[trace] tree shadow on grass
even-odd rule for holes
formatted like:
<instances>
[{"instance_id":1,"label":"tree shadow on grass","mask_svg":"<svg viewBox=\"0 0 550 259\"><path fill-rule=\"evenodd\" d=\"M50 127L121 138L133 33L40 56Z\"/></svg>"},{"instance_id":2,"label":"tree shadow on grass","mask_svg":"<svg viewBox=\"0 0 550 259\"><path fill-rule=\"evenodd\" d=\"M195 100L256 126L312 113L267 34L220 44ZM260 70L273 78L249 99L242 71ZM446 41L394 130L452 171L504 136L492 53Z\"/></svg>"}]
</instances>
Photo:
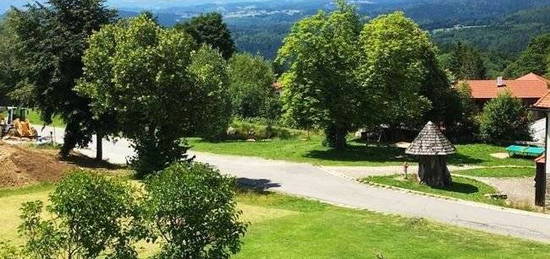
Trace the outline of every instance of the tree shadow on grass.
<instances>
[{"instance_id":1,"label":"tree shadow on grass","mask_svg":"<svg viewBox=\"0 0 550 259\"><path fill-rule=\"evenodd\" d=\"M81 154L71 154L70 156L62 160L70 164L74 165L78 167L90 169L95 169L116 170L126 169L129 168L125 165L113 164L106 161L105 160L99 161Z\"/></svg>"},{"instance_id":2,"label":"tree shadow on grass","mask_svg":"<svg viewBox=\"0 0 550 259\"><path fill-rule=\"evenodd\" d=\"M282 186L281 185L277 183L273 183L271 180L267 179L259 179L241 178L237 178L236 180L238 188L244 191L251 191L260 194L264 194L268 193L268 190L272 188L278 187Z\"/></svg>"},{"instance_id":3,"label":"tree shadow on grass","mask_svg":"<svg viewBox=\"0 0 550 259\"><path fill-rule=\"evenodd\" d=\"M351 146L351 145L342 150L331 149L327 150L314 150L310 151L304 155L305 157L331 161L354 162L403 162L407 161L411 162L415 161L414 157L406 155L403 149L395 147L385 146Z\"/></svg>"},{"instance_id":4,"label":"tree shadow on grass","mask_svg":"<svg viewBox=\"0 0 550 259\"><path fill-rule=\"evenodd\" d=\"M458 193L469 194L477 193L479 192L479 188L477 186L466 183L454 182L448 187L432 187L430 188L441 190Z\"/></svg>"},{"instance_id":5,"label":"tree shadow on grass","mask_svg":"<svg viewBox=\"0 0 550 259\"><path fill-rule=\"evenodd\" d=\"M458 153L454 153L456 154L449 155L448 158L448 164L457 165L475 164L479 164L487 161L482 159L473 157L466 155Z\"/></svg>"}]
</instances>

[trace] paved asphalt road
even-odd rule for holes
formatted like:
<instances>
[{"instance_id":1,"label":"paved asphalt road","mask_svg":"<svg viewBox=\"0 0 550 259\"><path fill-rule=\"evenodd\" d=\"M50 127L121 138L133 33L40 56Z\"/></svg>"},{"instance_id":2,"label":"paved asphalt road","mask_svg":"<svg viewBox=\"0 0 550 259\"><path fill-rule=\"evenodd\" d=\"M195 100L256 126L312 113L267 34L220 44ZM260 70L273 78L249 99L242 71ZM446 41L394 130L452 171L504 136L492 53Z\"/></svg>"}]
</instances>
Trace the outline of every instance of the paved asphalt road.
<instances>
[{"instance_id":1,"label":"paved asphalt road","mask_svg":"<svg viewBox=\"0 0 550 259\"><path fill-rule=\"evenodd\" d=\"M550 215L541 214L464 201L449 200L365 185L313 165L281 161L267 160L258 158L218 155L203 153L194 153L198 161L208 163L218 168L223 172L234 176L244 183L257 185L268 189L318 200L333 204L385 213L395 214L414 217L422 217L445 223L501 234L546 242L550 242ZM134 154L126 140L120 140L116 143L104 142L104 157L113 163L125 163L126 157ZM93 156L95 151L91 149L82 149L82 153ZM62 134L58 128L56 138L61 138Z\"/></svg>"}]
</instances>

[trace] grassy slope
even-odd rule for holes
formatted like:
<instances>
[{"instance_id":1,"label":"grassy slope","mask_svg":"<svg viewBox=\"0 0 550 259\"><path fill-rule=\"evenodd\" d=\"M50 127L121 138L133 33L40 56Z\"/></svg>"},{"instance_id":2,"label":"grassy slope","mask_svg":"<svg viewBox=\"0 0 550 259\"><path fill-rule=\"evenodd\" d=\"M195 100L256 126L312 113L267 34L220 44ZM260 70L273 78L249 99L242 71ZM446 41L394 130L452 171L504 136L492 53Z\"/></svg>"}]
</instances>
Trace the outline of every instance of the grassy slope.
<instances>
[{"instance_id":1,"label":"grassy slope","mask_svg":"<svg viewBox=\"0 0 550 259\"><path fill-rule=\"evenodd\" d=\"M535 167L506 167L504 168L489 168L477 169L463 170L455 172L454 173L462 175L476 176L481 177L534 177L535 173Z\"/></svg>"},{"instance_id":2,"label":"grassy slope","mask_svg":"<svg viewBox=\"0 0 550 259\"><path fill-rule=\"evenodd\" d=\"M245 219L251 223L242 250L235 258L374 258L377 254L389 258L519 258L548 258L550 254L550 245L547 245L435 223L420 219L412 219L326 205L316 202L275 194L240 193L238 197L239 207L243 210ZM37 199L45 200L50 189L32 188L22 190L0 198L0 238L21 241L14 232L18 221L18 208L22 202ZM149 245L139 244L143 255L152 255L155 248Z\"/></svg>"},{"instance_id":3,"label":"grassy slope","mask_svg":"<svg viewBox=\"0 0 550 259\"><path fill-rule=\"evenodd\" d=\"M428 193L451 197L461 199L497 205L503 206L505 205L504 201L491 199L484 196L486 194L490 194L498 192L493 187L472 179L454 176L452 186L448 188L434 188L418 183L414 176L406 180L401 176L391 175L393 176L374 176L365 178L364 181L399 187L400 188L408 189Z\"/></svg>"},{"instance_id":4,"label":"grassy slope","mask_svg":"<svg viewBox=\"0 0 550 259\"><path fill-rule=\"evenodd\" d=\"M414 161L412 158L404 156L404 151L400 148L379 146L381 147L371 146L367 147L363 144L352 141L347 149L343 151L335 151L321 145L322 141L322 137L318 136L314 136L309 140L290 139L286 140L277 139L270 141L251 142L241 141L207 142L196 138L189 139L189 144L192 146L192 150L221 154L251 156L255 156L268 159L285 160L331 166L375 166L400 165L405 161ZM449 164L460 165L466 164L487 166L506 165L533 166L534 164L531 159L521 159L517 158L499 159L490 156L491 153L505 152L503 147L481 144L469 144L467 145L456 145L458 153L449 157Z\"/></svg>"},{"instance_id":5,"label":"grassy slope","mask_svg":"<svg viewBox=\"0 0 550 259\"><path fill-rule=\"evenodd\" d=\"M33 124L42 126L44 123L40 117L40 112L35 110L31 110L28 115L28 117L29 121ZM52 120L52 124L49 126L58 127L65 127L65 122L58 116L54 116Z\"/></svg>"}]
</instances>

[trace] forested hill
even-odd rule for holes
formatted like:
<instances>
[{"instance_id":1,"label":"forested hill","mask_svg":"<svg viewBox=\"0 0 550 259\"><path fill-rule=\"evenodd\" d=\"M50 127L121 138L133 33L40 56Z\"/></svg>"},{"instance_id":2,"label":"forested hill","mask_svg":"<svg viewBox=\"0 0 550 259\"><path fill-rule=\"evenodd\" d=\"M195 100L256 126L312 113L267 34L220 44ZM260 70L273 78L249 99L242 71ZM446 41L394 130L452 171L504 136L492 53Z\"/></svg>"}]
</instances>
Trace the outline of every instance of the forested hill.
<instances>
[{"instance_id":1,"label":"forested hill","mask_svg":"<svg viewBox=\"0 0 550 259\"><path fill-rule=\"evenodd\" d=\"M543 32L550 32L550 0L350 0L349 2L356 4L361 14L370 17L397 10L403 11L425 29L433 33L434 39L444 47L446 43L453 43L458 40L469 42L476 47L500 52L504 55L513 55L525 48L530 38ZM152 10L163 25L169 26L204 12L218 12L222 13L231 30L238 48L243 51L260 54L269 59L273 58L283 39L295 22L305 16L311 15L320 10L330 10L334 8L333 0L241 0L195 1L168 1L142 2L119 0L109 0L108 3L120 10L121 16L133 16L143 10Z\"/></svg>"},{"instance_id":2,"label":"forested hill","mask_svg":"<svg viewBox=\"0 0 550 259\"><path fill-rule=\"evenodd\" d=\"M434 39L441 44L452 43L458 40L468 42L477 47L490 51L497 51L507 56L512 56L524 49L531 38L543 32L550 32L550 16L548 15L550 0L392 0L386 1L355 1L363 15L370 17L397 10L403 11L417 22L425 29L433 33ZM265 14L247 15L243 11L239 14L229 12L226 18L233 33L237 46L241 50L253 53L259 53L268 58L273 58L283 39L294 22L307 15L313 14L319 9L332 9L331 1L313 1L307 2L295 1L291 3L285 0L260 4L255 4L250 10L264 10Z\"/></svg>"},{"instance_id":3,"label":"forested hill","mask_svg":"<svg viewBox=\"0 0 550 259\"><path fill-rule=\"evenodd\" d=\"M484 24L482 23L472 26L468 26L433 30L432 35L437 42L444 45L460 41L468 42L479 48L492 51L497 51L514 54L524 49L532 38L543 33L550 32L550 6L543 6L519 11L500 18L497 18Z\"/></svg>"}]
</instances>

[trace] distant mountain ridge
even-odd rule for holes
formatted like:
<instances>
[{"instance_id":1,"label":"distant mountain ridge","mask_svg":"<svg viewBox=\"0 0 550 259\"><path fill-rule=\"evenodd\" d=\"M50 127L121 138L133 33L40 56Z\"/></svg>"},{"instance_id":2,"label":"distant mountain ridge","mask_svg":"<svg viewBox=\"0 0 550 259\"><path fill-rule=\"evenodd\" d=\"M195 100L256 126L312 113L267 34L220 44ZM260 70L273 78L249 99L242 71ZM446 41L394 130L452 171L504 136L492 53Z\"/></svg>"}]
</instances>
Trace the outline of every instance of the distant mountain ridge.
<instances>
[{"instance_id":1,"label":"distant mountain ridge","mask_svg":"<svg viewBox=\"0 0 550 259\"><path fill-rule=\"evenodd\" d=\"M550 32L550 0L355 0L350 2L356 4L361 14L370 17L398 10L403 11L425 29L433 33L434 40L444 45L460 40L469 42L481 48L514 54L523 49L531 38L539 33ZM166 26L171 26L176 23L205 12L219 12L223 14L233 33L237 47L241 50L253 53L258 53L270 59L274 58L282 40L296 21L306 16L314 14L319 10L330 10L334 8L333 0L207 0L203 1L189 0L176 1L172 0L109 0L107 4L118 9L122 17L133 16L144 10L150 10L157 16L160 23ZM10 3L20 4L31 0L10 0ZM8 4L0 0L0 10Z\"/></svg>"}]
</instances>

